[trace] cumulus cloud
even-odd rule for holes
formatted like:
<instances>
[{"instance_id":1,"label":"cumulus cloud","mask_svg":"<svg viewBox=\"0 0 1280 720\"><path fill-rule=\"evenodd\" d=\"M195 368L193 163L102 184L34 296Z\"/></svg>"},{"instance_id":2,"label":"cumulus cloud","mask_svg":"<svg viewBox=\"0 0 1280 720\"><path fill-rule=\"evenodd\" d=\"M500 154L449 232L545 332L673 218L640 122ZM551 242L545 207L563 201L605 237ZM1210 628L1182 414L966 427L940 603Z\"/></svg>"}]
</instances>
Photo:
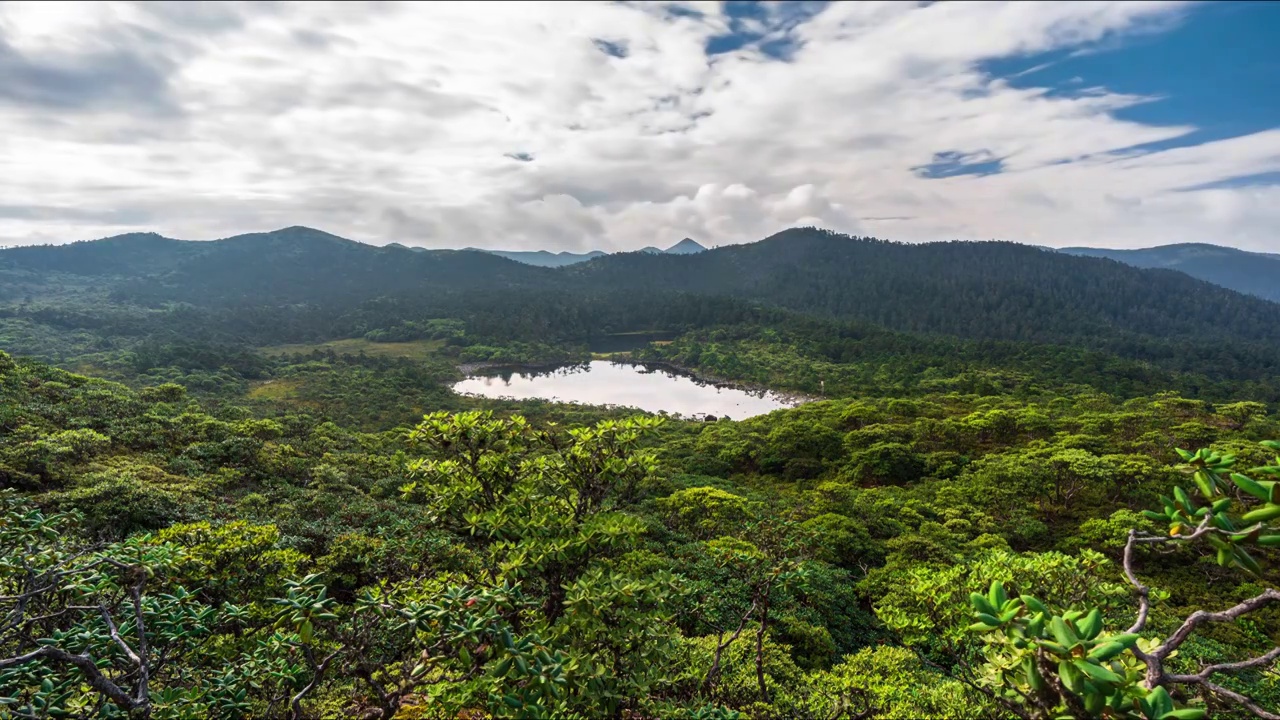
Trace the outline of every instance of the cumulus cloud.
<instances>
[{"instance_id":1,"label":"cumulus cloud","mask_svg":"<svg viewBox=\"0 0 1280 720\"><path fill-rule=\"evenodd\" d=\"M1117 118L1118 111L1153 99L1092 88L1070 93L1018 87L982 72L984 61L1021 54L1086 48L1176 23L1183 6L1165 2L769 3L753 18L730 18L718 3L7 3L0 8L0 243L68 241L143 229L186 238L212 238L303 223L367 242L459 247L628 250L693 237L709 245L752 241L789 226L810 225L904 240L999 238L1053 245L1139 246L1182 241L1210 241L1275 251L1280 192L1275 186L1221 187L1222 179L1280 171L1280 130L1159 152L1125 150L1185 135L1196 128L1147 125Z\"/></svg>"}]
</instances>

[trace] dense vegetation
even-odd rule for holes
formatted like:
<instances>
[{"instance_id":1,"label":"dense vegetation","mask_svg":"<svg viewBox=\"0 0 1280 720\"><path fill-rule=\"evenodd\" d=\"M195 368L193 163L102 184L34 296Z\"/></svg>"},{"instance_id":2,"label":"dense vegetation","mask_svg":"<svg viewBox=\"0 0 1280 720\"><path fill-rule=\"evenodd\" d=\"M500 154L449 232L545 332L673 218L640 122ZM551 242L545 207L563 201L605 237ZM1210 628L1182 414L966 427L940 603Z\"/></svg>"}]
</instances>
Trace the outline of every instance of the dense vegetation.
<instances>
[{"instance_id":1,"label":"dense vegetation","mask_svg":"<svg viewBox=\"0 0 1280 720\"><path fill-rule=\"evenodd\" d=\"M1280 289L1274 279L1280 270L1280 255L1245 251L1217 245L1190 243L1131 250L1117 250L1093 248L1064 248L1062 252L1076 255L1107 258L1142 268L1165 268L1179 271L1203 280L1244 293L1280 302Z\"/></svg>"},{"instance_id":2,"label":"dense vegetation","mask_svg":"<svg viewBox=\"0 0 1280 720\"><path fill-rule=\"evenodd\" d=\"M831 718L1270 717L1280 711L1276 547L1280 542L1280 424L1275 307L1181 277L999 244L918 248L810 233L688 256L613 255L560 270L524 267L490 256L373 249L300 231L196 246L147 235L0 256L0 424L0 715L17 717L242 718L673 717ZM461 364L578 361L625 337L639 340L622 356L672 364L710 376L805 392L816 402L738 422L635 416L625 410L463 398L448 390ZM289 264L236 268L250 249ZM295 279L262 289L286 269Z\"/></svg>"}]
</instances>

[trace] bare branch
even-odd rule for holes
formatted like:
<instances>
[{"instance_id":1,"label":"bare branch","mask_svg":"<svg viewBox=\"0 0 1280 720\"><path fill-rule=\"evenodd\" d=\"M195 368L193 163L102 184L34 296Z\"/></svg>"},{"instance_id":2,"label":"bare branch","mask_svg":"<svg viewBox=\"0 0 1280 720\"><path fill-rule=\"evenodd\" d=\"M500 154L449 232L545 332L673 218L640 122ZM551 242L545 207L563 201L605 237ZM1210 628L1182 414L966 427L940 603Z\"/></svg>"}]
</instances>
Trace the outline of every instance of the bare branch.
<instances>
[{"instance_id":1,"label":"bare branch","mask_svg":"<svg viewBox=\"0 0 1280 720\"><path fill-rule=\"evenodd\" d=\"M125 691L105 676L91 657L86 654L73 654L51 645L47 645L26 654L10 658L0 658L0 670L21 665L36 660L44 658L74 666L84 674L87 683L95 690L108 698L123 711L129 714L140 707Z\"/></svg>"},{"instance_id":2,"label":"bare branch","mask_svg":"<svg viewBox=\"0 0 1280 720\"><path fill-rule=\"evenodd\" d=\"M1226 610L1212 613L1201 610L1195 612L1159 647L1150 653L1152 658L1162 660L1175 650L1201 625L1209 623L1234 621L1241 616L1259 609L1274 602L1280 602L1280 593L1274 589L1268 589L1259 595L1244 601Z\"/></svg>"},{"instance_id":3,"label":"bare branch","mask_svg":"<svg viewBox=\"0 0 1280 720\"><path fill-rule=\"evenodd\" d=\"M723 651L739 638L751 616L755 613L759 600L757 595L745 613L741 616L740 621L735 631L727 641L723 640L724 634L722 629L717 640L717 646L714 653L713 662L703 683L703 691L710 691L720 671L720 664Z\"/></svg>"},{"instance_id":4,"label":"bare branch","mask_svg":"<svg viewBox=\"0 0 1280 720\"><path fill-rule=\"evenodd\" d=\"M1277 647L1265 654L1248 660L1231 663L1225 663L1206 666L1199 672L1193 675L1168 675L1167 679L1171 682L1180 683L1200 683L1206 680L1212 675L1218 673L1229 673L1262 666L1270 664L1280 657L1280 647Z\"/></svg>"},{"instance_id":5,"label":"bare branch","mask_svg":"<svg viewBox=\"0 0 1280 720\"><path fill-rule=\"evenodd\" d=\"M1129 582L1135 589L1138 595L1139 609L1134 623L1126 632L1131 633L1137 633L1142 631L1146 624L1150 610L1150 592L1149 587L1139 581L1133 568L1133 550L1138 539L1136 531L1131 529L1124 549L1123 560L1123 570Z\"/></svg>"},{"instance_id":6,"label":"bare branch","mask_svg":"<svg viewBox=\"0 0 1280 720\"><path fill-rule=\"evenodd\" d=\"M108 628L110 636L117 645L131 662L136 666L142 666L142 660L138 655L123 639L120 635L116 625L107 608L103 605L99 605L100 614Z\"/></svg>"},{"instance_id":7,"label":"bare branch","mask_svg":"<svg viewBox=\"0 0 1280 720\"><path fill-rule=\"evenodd\" d=\"M138 653L140 657L139 667L139 678L135 694L138 703L148 702L149 692L148 688L150 669L141 594L142 587L145 582L146 574L138 567L139 579L130 587L130 593L134 608L137 635Z\"/></svg>"},{"instance_id":8,"label":"bare branch","mask_svg":"<svg viewBox=\"0 0 1280 720\"><path fill-rule=\"evenodd\" d=\"M1199 684L1212 693L1231 700L1263 720L1280 720L1280 714L1276 714L1261 707L1248 697L1208 681L1200 681Z\"/></svg>"},{"instance_id":9,"label":"bare branch","mask_svg":"<svg viewBox=\"0 0 1280 720\"><path fill-rule=\"evenodd\" d=\"M313 671L312 677L308 684L290 699L291 716L292 720L302 720L305 716L301 703L304 697L313 690L321 682L330 662L345 650L345 646L336 649L317 663L314 658L311 646L303 646L304 653L308 661L312 665Z\"/></svg>"}]
</instances>

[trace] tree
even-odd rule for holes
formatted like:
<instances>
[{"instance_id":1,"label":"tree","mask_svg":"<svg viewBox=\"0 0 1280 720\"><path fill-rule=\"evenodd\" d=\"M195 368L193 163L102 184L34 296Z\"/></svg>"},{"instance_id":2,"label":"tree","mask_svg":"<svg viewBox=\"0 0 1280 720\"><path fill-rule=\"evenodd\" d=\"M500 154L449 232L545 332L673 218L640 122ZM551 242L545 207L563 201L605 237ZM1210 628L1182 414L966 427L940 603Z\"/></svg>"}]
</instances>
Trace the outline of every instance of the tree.
<instances>
[{"instance_id":1,"label":"tree","mask_svg":"<svg viewBox=\"0 0 1280 720\"><path fill-rule=\"evenodd\" d=\"M1009 596L1001 582L993 582L987 594L972 593L970 601L978 621L971 629L987 634L990 679L1022 717L1095 716L1099 714L1153 720L1193 720L1207 715L1206 706L1176 707L1172 693L1181 689L1199 695L1200 703L1229 703L1262 718L1280 718L1280 713L1262 707L1252 698L1219 684L1216 677L1270 667L1280 658L1280 646L1239 661L1203 665L1197 672L1181 673L1171 670L1167 661L1199 630L1213 623L1230 623L1280 601L1280 592L1271 587L1231 607L1219 611L1197 610L1181 621L1166 638L1142 638L1150 623L1154 591L1137 576L1136 555L1137 548L1205 541L1217 550L1217 564L1260 576L1262 568L1246 548L1280 546L1280 480L1255 481L1250 475L1280 477L1280 456L1271 464L1251 469L1248 475L1231 471L1237 458L1207 450L1194 453L1179 450L1197 491L1174 487L1172 497L1162 497L1163 511L1144 511L1149 519L1168 524L1167 536L1130 530L1123 552L1123 572L1137 599L1137 616L1125 632L1105 632L1100 609L1081 605L1060 613L1029 594ZM1266 441L1263 446L1280 452L1280 442Z\"/></svg>"},{"instance_id":2,"label":"tree","mask_svg":"<svg viewBox=\"0 0 1280 720\"><path fill-rule=\"evenodd\" d=\"M106 705L113 706L132 720L147 720L159 706L174 716L198 716L236 698L213 685L211 678L187 671L200 642L220 620L219 613L179 586L159 595L147 591L182 560L182 549L168 543L155 543L146 534L96 550L79 542L72 536L77 518L72 514L47 514L5 493L0 499L0 604L5 610L0 632L0 703L16 715L37 717L96 712Z\"/></svg>"}]
</instances>

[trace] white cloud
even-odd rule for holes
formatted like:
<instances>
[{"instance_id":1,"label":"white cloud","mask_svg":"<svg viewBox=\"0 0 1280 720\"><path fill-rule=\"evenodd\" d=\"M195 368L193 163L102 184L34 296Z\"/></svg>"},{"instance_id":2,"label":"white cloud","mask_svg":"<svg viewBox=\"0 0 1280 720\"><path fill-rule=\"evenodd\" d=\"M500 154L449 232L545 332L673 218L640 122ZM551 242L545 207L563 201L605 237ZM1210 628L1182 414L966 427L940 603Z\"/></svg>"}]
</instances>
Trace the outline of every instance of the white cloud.
<instances>
[{"instance_id":1,"label":"white cloud","mask_svg":"<svg viewBox=\"0 0 1280 720\"><path fill-rule=\"evenodd\" d=\"M754 29L769 39L796 43L788 62L773 60L753 45L708 58L704 45L731 28L716 3L436 3L412 4L4 3L0 16L0 242L67 241L139 230L203 239L303 223L360 240L444 247L631 249L693 237L709 245L753 240L789 226L810 224L904 240L1000 238L1054 245L1136 246L1202 240L1277 251L1280 204L1276 187L1189 190L1227 178L1280 170L1280 130L1125 159L1113 151L1179 136L1194 128L1148 126L1115 118L1116 110L1151 99L1095 90L1064 96L1012 87L979 71L981 61L1016 54L1077 47L1167 25L1182 9L1173 3L833 3L813 17L776 3ZM943 152L1003 161L1003 174L928 179L913 171ZM625 49L626 57L612 57L594 39Z\"/></svg>"}]
</instances>

